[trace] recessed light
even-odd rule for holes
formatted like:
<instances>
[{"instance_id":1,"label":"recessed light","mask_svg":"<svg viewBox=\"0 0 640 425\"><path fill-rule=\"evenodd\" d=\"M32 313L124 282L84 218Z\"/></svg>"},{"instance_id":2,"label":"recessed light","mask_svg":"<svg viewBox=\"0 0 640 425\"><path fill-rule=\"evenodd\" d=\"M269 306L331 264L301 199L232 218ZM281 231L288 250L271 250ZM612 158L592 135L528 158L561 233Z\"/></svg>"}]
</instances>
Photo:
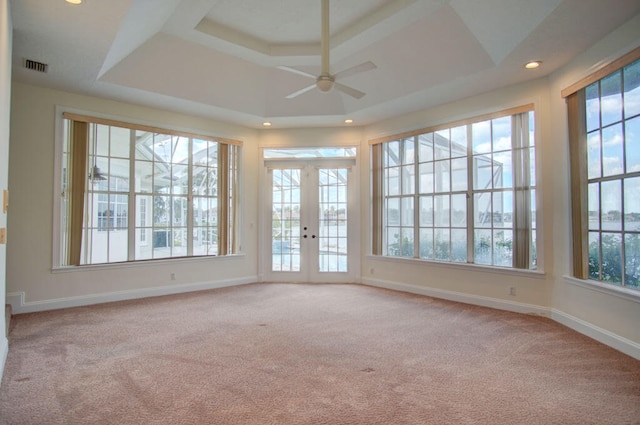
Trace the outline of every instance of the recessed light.
<instances>
[{"instance_id":1,"label":"recessed light","mask_svg":"<svg viewBox=\"0 0 640 425\"><path fill-rule=\"evenodd\" d=\"M265 127L269 127L273 124L270 122L264 122L261 124Z\"/></svg>"},{"instance_id":2,"label":"recessed light","mask_svg":"<svg viewBox=\"0 0 640 425\"><path fill-rule=\"evenodd\" d=\"M71 4L78 5L82 3L84 1L82 0L67 0L65 1Z\"/></svg>"},{"instance_id":3,"label":"recessed light","mask_svg":"<svg viewBox=\"0 0 640 425\"><path fill-rule=\"evenodd\" d=\"M353 119L346 119L343 121L347 124L349 124L353 123Z\"/></svg>"},{"instance_id":4,"label":"recessed light","mask_svg":"<svg viewBox=\"0 0 640 425\"><path fill-rule=\"evenodd\" d=\"M534 69L539 67L542 63L542 61L537 60L535 61L531 61L526 64L525 63L525 68L530 69Z\"/></svg>"}]
</instances>

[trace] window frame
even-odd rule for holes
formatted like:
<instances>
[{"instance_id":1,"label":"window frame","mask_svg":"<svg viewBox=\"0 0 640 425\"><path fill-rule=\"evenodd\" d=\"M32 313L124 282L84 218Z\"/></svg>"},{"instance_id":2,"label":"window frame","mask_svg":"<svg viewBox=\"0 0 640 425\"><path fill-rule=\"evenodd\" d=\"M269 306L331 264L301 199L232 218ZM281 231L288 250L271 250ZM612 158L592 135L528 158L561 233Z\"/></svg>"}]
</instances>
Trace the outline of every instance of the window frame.
<instances>
[{"instance_id":1,"label":"window frame","mask_svg":"<svg viewBox=\"0 0 640 425\"><path fill-rule=\"evenodd\" d=\"M622 181L627 178L631 178L630 174L639 174L635 172L624 172L611 177L603 175L595 179L588 176L588 142L586 104L586 89L591 86L622 70L626 66L640 60L640 46L610 62L604 64L598 69L576 82L561 91L561 95L567 103L567 120L569 139L572 246L571 267L571 276L565 276L565 281L582 286L586 285L591 289L616 295L635 301L640 301L640 288L624 286L590 278L589 267L589 198L588 193L590 180L600 185L602 181ZM628 118L638 119L637 115L632 118L623 116L620 122L623 128ZM600 124L598 131L609 126ZM624 237L624 228L620 233ZM597 232L602 233L601 226ZM626 261L621 257L622 262Z\"/></svg>"},{"instance_id":2,"label":"window frame","mask_svg":"<svg viewBox=\"0 0 640 425\"><path fill-rule=\"evenodd\" d=\"M52 264L51 268L52 272L110 268L115 267L134 267L151 263L200 261L242 255L240 214L242 200L239 192L241 179L242 141L180 129L172 129L140 122L132 119L116 117L56 105L55 110L54 183L53 234ZM65 230L67 224L63 222L65 218L63 184L72 183L64 181L69 177L64 170L66 157L67 141L65 137L65 124L72 121L107 125L125 128L134 132L139 130L214 142L221 146L225 146L231 158L227 162L230 168L228 171L229 181L224 189L232 197L233 201L226 200L228 210L223 213L228 220L232 220L228 227L225 248L221 248L216 255L193 255L146 259L131 260L90 264L72 265L65 264L64 258L65 244L68 246L67 236ZM134 243L139 230L136 224L136 216L132 213L136 208L136 192L132 178L129 193L134 196L129 200L128 227L125 231L129 234L129 250ZM195 195L189 187L188 202L192 200ZM85 151L85 168L90 154ZM84 178L85 184L89 184L89 177ZM227 198L218 194L217 199ZM232 145L234 149L227 148Z\"/></svg>"},{"instance_id":3,"label":"window frame","mask_svg":"<svg viewBox=\"0 0 640 425\"><path fill-rule=\"evenodd\" d=\"M456 121L374 139L369 141L370 148L371 192L372 206L370 218L372 227L370 246L372 256L376 258L414 262L427 262L457 268L474 268L506 271L517 274L538 275L544 274L540 246L539 209L535 208L535 217L531 217L531 211L527 210L525 214L517 217L516 198L524 198L517 192L526 191L526 202L517 204L529 209L532 202L539 206L540 183L536 177L536 182L530 182L528 171L524 180L514 175L509 190L513 196L513 224L511 228L513 243L516 243L516 233L521 232L521 224L517 224L515 220L527 220L526 228L529 232L525 249L520 245L521 256L513 254L511 264L507 265L499 265L492 259L490 264L473 262L473 235L476 230L472 204L479 189L473 186L474 161L479 155L472 147L471 129L474 123L488 122L492 123L500 118L509 119L511 124L511 145L507 151L512 157L512 167L516 167L515 162L522 160L528 165L527 171L532 170L537 177L539 165L537 160L538 142L529 143L529 127L537 134L534 103L531 103ZM466 257L464 261L456 261L449 246L449 259L437 259L434 252L433 258L422 258L419 234L421 229L419 208L414 204L414 220L410 227L414 236L413 256L389 255L386 251L385 243L388 225L385 215L386 202L389 197L385 195L386 175L385 177L384 151L386 144L414 138L414 160L416 171L415 185L420 184L419 167L422 162L418 153L420 136L445 131L457 129L466 134L466 152L456 156L450 152L446 159L451 165L455 159L465 161L467 176L466 188L459 190L453 187L439 193L434 189L432 196L445 195L449 197L449 203L453 202L450 197L457 194L466 195L466 221L463 228L458 229L466 234ZM419 203L424 194L417 188L409 196ZM531 244L536 251L537 262L531 263L531 255L528 248ZM495 187L492 185L490 193L507 191L504 187ZM448 229L459 228L452 223L449 216ZM434 167L439 160L435 156L430 161ZM530 164L529 151L533 154L534 163ZM522 255L526 256L526 267L523 267ZM514 130L521 131L527 135L516 135ZM450 179L453 185L453 171L449 171ZM493 150L503 152L492 148L488 154L493 156ZM534 122L528 121L532 113ZM523 125L522 118L523 114L526 118ZM433 232L437 228L434 221ZM524 155L519 151L528 151ZM453 243L450 235L449 244Z\"/></svg>"}]
</instances>

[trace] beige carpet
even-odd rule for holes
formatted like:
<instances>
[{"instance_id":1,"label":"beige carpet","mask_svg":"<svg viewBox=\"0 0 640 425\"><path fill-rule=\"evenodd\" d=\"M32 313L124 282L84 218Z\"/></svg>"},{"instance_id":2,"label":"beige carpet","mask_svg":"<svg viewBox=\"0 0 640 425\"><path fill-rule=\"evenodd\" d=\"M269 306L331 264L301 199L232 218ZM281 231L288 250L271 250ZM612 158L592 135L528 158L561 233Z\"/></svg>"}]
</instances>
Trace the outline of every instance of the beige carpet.
<instances>
[{"instance_id":1,"label":"beige carpet","mask_svg":"<svg viewBox=\"0 0 640 425\"><path fill-rule=\"evenodd\" d=\"M246 286L128 302L13 316L10 349L0 395L0 424L579 424L640 424L640 362L544 318L521 315L357 285L255 284Z\"/></svg>"}]
</instances>

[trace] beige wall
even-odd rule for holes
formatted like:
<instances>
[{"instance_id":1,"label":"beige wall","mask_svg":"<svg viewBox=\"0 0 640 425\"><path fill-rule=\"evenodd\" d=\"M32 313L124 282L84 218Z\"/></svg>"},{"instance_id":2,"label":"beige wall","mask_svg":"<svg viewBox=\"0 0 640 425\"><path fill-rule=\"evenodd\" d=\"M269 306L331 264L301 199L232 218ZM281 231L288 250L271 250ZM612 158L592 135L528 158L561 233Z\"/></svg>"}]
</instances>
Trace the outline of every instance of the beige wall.
<instances>
[{"instance_id":1,"label":"beige wall","mask_svg":"<svg viewBox=\"0 0 640 425\"><path fill-rule=\"evenodd\" d=\"M640 15L637 15L576 59L560 71L553 74L549 80L549 90L551 97L551 106L549 111L551 115L550 127L554 149L548 158L552 182L562 190L553 191L551 201L555 206L552 219L556 230L552 235L552 243L555 248L555 261L552 298L552 305L555 310L572 316L640 344L640 296L633 300L606 294L592 288L584 288L563 277L571 275L570 208L568 162L568 140L566 120L566 105L560 94L561 90L578 81L604 64L608 63L640 45Z\"/></svg>"},{"instance_id":2,"label":"beige wall","mask_svg":"<svg viewBox=\"0 0 640 425\"><path fill-rule=\"evenodd\" d=\"M254 234L257 213L256 198L257 133L253 130L193 117L21 84L13 84L10 157L12 166L10 172L13 214L8 218L14 236L8 254L7 292L10 296L24 292L26 303L31 303L34 310L39 307L33 303L44 303L50 306L72 305L149 294L162 293L163 288L168 290L195 289L222 283L235 283L255 280L257 275L256 247ZM187 261L162 261L125 267L87 268L83 271L52 272L53 197L55 113L57 105L116 118L171 128L192 130L201 133L242 140L244 144L242 160L245 172L242 178L243 202L241 227L244 234L243 255L224 258L196 259ZM175 281L170 280L171 273L175 273Z\"/></svg>"},{"instance_id":3,"label":"beige wall","mask_svg":"<svg viewBox=\"0 0 640 425\"><path fill-rule=\"evenodd\" d=\"M566 111L560 90L588 73L599 64L627 51L640 43L640 17L636 17L563 69L550 76L368 126L324 129L252 130L218 122L20 84L14 84L11 125L10 172L12 211L8 218L12 236L7 257L7 290L10 294L25 293L27 304L50 306L67 299L85 299L89 302L110 294L137 295L167 286L182 285L188 290L201 282L223 281L237 282L258 277L259 201L261 161L259 148L270 146L315 146L327 144L360 145L360 239L361 243L360 276L365 283L388 286L517 311L546 314L577 328L581 324L601 335L610 335L640 348L640 302L575 285L565 278L570 269L570 227ZM51 273L52 235L54 120L55 104L77 109L170 127L186 128L245 141L243 176L243 231L244 255L239 257L180 262L163 262L145 265L62 273ZM536 115L539 227L539 272L531 273L377 258L369 256L369 139L495 111L534 102ZM509 295L509 287L516 287L516 296ZM176 282L168 280L171 272L176 274Z\"/></svg>"},{"instance_id":4,"label":"beige wall","mask_svg":"<svg viewBox=\"0 0 640 425\"><path fill-rule=\"evenodd\" d=\"M376 124L365 129L364 139L369 139L443 123L531 102L535 104L536 115L538 190L538 208L542 212L537 226L542 230L538 244L542 275L532 276L485 271L477 272L472 269L426 263L402 262L367 257L363 260L362 279L373 284L398 283L409 284L411 290L426 288L420 292L518 311L542 312L559 321L608 343L631 346L635 356L640 353L640 295L628 297L592 289L589 285L577 285L569 278L571 267L569 169L566 105L560 94L561 90L640 44L640 15L629 21L565 67L547 78L498 90L478 96ZM363 228L363 243L369 247L368 232ZM508 296L508 289L511 285L516 288L516 297ZM363 184L369 185L368 174L363 172ZM543 310L536 310L533 306L541 306ZM369 201L363 198L363 206Z\"/></svg>"},{"instance_id":5,"label":"beige wall","mask_svg":"<svg viewBox=\"0 0 640 425\"><path fill-rule=\"evenodd\" d=\"M8 188L9 144L11 73L12 31L8 0L0 0L0 203L2 199L2 191ZM6 282L6 245L0 245L0 306L5 306ZM5 330L6 326L4 311L0 316L0 379L1 379L8 346ZM0 208L0 228L7 228L7 215Z\"/></svg>"}]
</instances>

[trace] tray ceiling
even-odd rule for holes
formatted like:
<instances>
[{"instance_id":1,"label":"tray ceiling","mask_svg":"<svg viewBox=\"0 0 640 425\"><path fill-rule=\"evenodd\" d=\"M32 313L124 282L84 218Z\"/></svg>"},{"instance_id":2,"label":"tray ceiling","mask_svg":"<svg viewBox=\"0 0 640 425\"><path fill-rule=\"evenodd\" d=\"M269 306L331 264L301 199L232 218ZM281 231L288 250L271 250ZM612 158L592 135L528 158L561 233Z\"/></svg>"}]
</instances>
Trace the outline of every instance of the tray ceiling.
<instances>
[{"instance_id":1,"label":"tray ceiling","mask_svg":"<svg viewBox=\"0 0 640 425\"><path fill-rule=\"evenodd\" d=\"M310 79L278 69L278 65L292 67L317 75L320 70L320 0L115 0L105 1L87 0L77 7L60 0L12 0L10 4L14 29L14 77L17 81L171 110L256 127L268 120L281 127L325 126L340 125L345 117L353 118L357 124L365 124L547 75L559 68L640 11L638 0L367 0L331 2L331 63L332 73L371 60L378 68L340 81L367 94L357 100L335 90L325 93L313 90L289 100L285 96L314 82ZM48 64L48 73L40 73L24 67L25 58ZM534 59L544 60L543 66L533 72L523 69L524 62Z\"/></svg>"}]
</instances>

